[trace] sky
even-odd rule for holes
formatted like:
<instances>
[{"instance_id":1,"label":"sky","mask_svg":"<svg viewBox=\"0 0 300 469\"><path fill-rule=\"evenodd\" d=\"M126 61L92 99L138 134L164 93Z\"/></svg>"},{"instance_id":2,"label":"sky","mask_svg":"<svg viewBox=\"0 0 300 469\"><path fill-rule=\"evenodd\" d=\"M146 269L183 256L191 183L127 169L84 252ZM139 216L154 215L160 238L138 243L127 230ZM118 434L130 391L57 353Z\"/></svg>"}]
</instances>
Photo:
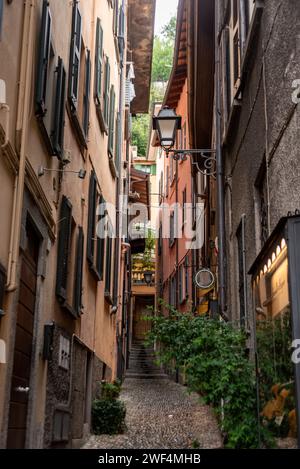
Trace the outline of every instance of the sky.
<instances>
[{"instance_id":1,"label":"sky","mask_svg":"<svg viewBox=\"0 0 300 469\"><path fill-rule=\"evenodd\" d=\"M156 7L155 30L155 34L159 34L160 33L163 26L169 21L172 16L176 15L177 11L178 0L156 0Z\"/></svg>"}]
</instances>

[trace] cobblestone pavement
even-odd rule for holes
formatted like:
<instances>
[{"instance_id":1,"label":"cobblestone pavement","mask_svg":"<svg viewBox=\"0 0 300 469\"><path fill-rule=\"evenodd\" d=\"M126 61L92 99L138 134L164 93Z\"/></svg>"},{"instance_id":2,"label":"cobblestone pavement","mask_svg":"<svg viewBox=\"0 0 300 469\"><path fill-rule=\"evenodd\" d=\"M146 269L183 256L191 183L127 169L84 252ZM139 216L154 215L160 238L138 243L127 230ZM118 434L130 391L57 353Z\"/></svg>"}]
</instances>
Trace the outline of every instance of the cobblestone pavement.
<instances>
[{"instance_id":1,"label":"cobblestone pavement","mask_svg":"<svg viewBox=\"0 0 300 469\"><path fill-rule=\"evenodd\" d=\"M126 419L127 431L121 435L112 436L102 435L98 436L92 435L84 447L88 449L159 449L183 449L196 447L203 448L222 448L221 436L214 416L210 407L200 403L197 394L188 395L186 388L167 379L126 379L123 385L120 398L125 402L127 410Z\"/></svg>"}]
</instances>

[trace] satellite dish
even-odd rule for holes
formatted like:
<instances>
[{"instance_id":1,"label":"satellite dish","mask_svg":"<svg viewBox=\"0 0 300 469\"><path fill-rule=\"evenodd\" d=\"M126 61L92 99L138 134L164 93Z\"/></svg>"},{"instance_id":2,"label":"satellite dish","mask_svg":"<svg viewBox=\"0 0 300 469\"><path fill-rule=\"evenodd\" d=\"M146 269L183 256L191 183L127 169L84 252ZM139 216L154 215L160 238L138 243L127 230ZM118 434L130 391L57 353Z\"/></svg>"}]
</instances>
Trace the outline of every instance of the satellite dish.
<instances>
[{"instance_id":1,"label":"satellite dish","mask_svg":"<svg viewBox=\"0 0 300 469\"><path fill-rule=\"evenodd\" d=\"M215 277L211 270L206 268L202 268L196 273L195 278L195 283L199 289L207 290L213 287L215 283Z\"/></svg>"}]
</instances>

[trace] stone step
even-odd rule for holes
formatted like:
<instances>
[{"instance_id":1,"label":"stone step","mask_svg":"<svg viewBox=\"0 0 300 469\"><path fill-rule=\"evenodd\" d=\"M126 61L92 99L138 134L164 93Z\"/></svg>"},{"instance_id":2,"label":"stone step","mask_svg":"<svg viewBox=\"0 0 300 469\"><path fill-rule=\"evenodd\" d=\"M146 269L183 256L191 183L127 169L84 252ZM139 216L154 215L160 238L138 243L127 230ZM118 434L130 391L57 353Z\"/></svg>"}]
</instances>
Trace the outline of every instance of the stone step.
<instances>
[{"instance_id":1,"label":"stone step","mask_svg":"<svg viewBox=\"0 0 300 469\"><path fill-rule=\"evenodd\" d=\"M144 373L139 373L127 372L126 374L126 378L133 379L168 379L168 376L162 373L153 374L155 373L148 374Z\"/></svg>"}]
</instances>

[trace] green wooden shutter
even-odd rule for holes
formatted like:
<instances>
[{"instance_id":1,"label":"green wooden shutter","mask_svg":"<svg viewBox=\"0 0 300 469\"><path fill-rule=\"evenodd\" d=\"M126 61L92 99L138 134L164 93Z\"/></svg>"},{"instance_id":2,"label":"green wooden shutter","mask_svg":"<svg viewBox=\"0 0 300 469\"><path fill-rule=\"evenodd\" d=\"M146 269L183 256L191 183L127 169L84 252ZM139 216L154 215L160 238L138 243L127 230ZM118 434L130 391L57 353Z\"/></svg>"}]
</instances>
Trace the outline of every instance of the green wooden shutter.
<instances>
[{"instance_id":1,"label":"green wooden shutter","mask_svg":"<svg viewBox=\"0 0 300 469\"><path fill-rule=\"evenodd\" d=\"M114 156L114 143L115 123L115 92L113 84L111 87L110 94L110 101L109 122L109 128L108 147L108 151L112 159Z\"/></svg>"},{"instance_id":2,"label":"green wooden shutter","mask_svg":"<svg viewBox=\"0 0 300 469\"><path fill-rule=\"evenodd\" d=\"M57 78L55 100L54 112L53 125L53 129L51 133L53 149L55 155L61 157L63 150L64 133L65 117L65 106L66 84L66 72L62 60L59 56L58 60L57 73Z\"/></svg>"},{"instance_id":3,"label":"green wooden shutter","mask_svg":"<svg viewBox=\"0 0 300 469\"><path fill-rule=\"evenodd\" d=\"M75 272L74 293L73 297L74 299L73 304L75 312L80 316L82 308L82 292L83 270L83 259L84 239L83 228L79 227L77 243L76 256L76 268Z\"/></svg>"},{"instance_id":4,"label":"green wooden shutter","mask_svg":"<svg viewBox=\"0 0 300 469\"><path fill-rule=\"evenodd\" d=\"M112 239L111 234L109 234L106 240L106 262L105 283L105 291L106 293L111 294L111 284L112 264Z\"/></svg>"},{"instance_id":5,"label":"green wooden shutter","mask_svg":"<svg viewBox=\"0 0 300 469\"><path fill-rule=\"evenodd\" d=\"M95 66L95 98L97 106L101 106L102 90L102 84L103 62L103 30L100 19L98 17L97 19L96 42Z\"/></svg>"},{"instance_id":6,"label":"green wooden shutter","mask_svg":"<svg viewBox=\"0 0 300 469\"><path fill-rule=\"evenodd\" d=\"M117 36L118 36L119 17L119 0L115 0L114 5L114 35Z\"/></svg>"},{"instance_id":7,"label":"green wooden shutter","mask_svg":"<svg viewBox=\"0 0 300 469\"><path fill-rule=\"evenodd\" d=\"M70 60L69 69L69 99L72 111L77 110L78 100L79 81L80 69L81 42L81 38L82 18L79 9L77 0L74 0L73 5L72 31L71 38Z\"/></svg>"},{"instance_id":8,"label":"green wooden shutter","mask_svg":"<svg viewBox=\"0 0 300 469\"><path fill-rule=\"evenodd\" d=\"M90 50L87 51L86 60L85 85L85 87L83 101L83 129L86 137L88 136L89 124L89 117L90 95L90 91L91 69Z\"/></svg>"},{"instance_id":9,"label":"green wooden shutter","mask_svg":"<svg viewBox=\"0 0 300 469\"><path fill-rule=\"evenodd\" d=\"M96 176L93 170L90 177L88 211L88 219L87 242L87 259L90 265L93 265L94 261L94 243L95 231L96 209L97 183Z\"/></svg>"},{"instance_id":10,"label":"green wooden shutter","mask_svg":"<svg viewBox=\"0 0 300 469\"><path fill-rule=\"evenodd\" d=\"M100 280L104 279L103 278L104 262L104 252L105 240L104 236L97 232L97 252L96 267ZM99 199L99 204L104 205L105 205L105 201L102 195L101 195ZM99 216L99 221L102 220L105 216L105 214Z\"/></svg>"},{"instance_id":11,"label":"green wooden shutter","mask_svg":"<svg viewBox=\"0 0 300 469\"><path fill-rule=\"evenodd\" d=\"M123 7L120 8L119 19L119 23L118 42L120 55L123 56L123 54L125 46L125 15Z\"/></svg>"},{"instance_id":12,"label":"green wooden shutter","mask_svg":"<svg viewBox=\"0 0 300 469\"><path fill-rule=\"evenodd\" d=\"M51 30L52 22L49 5L47 0L43 0L43 4L42 17L41 27L39 39L39 51L37 72L36 93L36 115L40 116L44 116L46 113L46 100L47 80L47 76L49 61L51 38Z\"/></svg>"},{"instance_id":13,"label":"green wooden shutter","mask_svg":"<svg viewBox=\"0 0 300 469\"><path fill-rule=\"evenodd\" d=\"M109 100L110 80L110 66L109 59L110 58L106 57L105 70L105 78L104 97L104 121L107 128L109 124Z\"/></svg>"},{"instance_id":14,"label":"green wooden shutter","mask_svg":"<svg viewBox=\"0 0 300 469\"><path fill-rule=\"evenodd\" d=\"M69 200L66 196L63 196L61 206L60 215L59 230L58 243L57 266L56 291L57 296L62 300L66 301L67 297L68 264L69 260L70 246L71 233L72 211L72 206Z\"/></svg>"}]
</instances>

